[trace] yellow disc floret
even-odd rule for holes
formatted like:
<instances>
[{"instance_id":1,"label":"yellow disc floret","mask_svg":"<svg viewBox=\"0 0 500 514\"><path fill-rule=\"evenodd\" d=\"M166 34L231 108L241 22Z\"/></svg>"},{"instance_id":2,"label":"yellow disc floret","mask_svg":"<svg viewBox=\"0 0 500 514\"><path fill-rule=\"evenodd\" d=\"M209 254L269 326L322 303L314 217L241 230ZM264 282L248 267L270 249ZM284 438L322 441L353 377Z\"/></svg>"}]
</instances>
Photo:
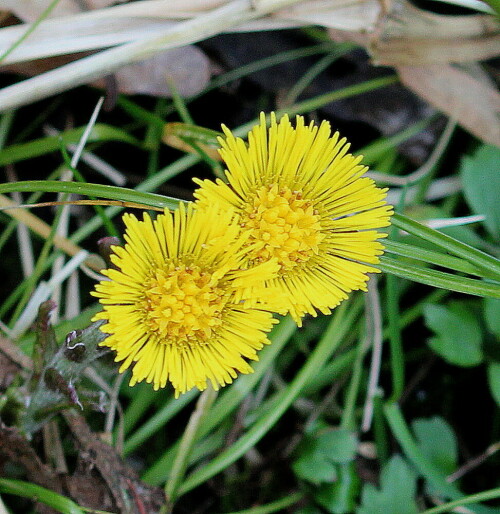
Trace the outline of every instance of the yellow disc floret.
<instances>
[{"instance_id":1,"label":"yellow disc floret","mask_svg":"<svg viewBox=\"0 0 500 514\"><path fill-rule=\"evenodd\" d=\"M301 264L306 262L319 251L319 245L325 236L321 232L320 216L313 206L312 202L302 198L301 192L292 190L287 186L279 188L277 184L260 187L253 199L245 208L242 217L242 226L247 230L251 230L250 243L255 243L255 247L250 253L250 259L255 262L265 262L276 256L282 271L288 271Z\"/></svg>"},{"instance_id":2,"label":"yellow disc floret","mask_svg":"<svg viewBox=\"0 0 500 514\"><path fill-rule=\"evenodd\" d=\"M146 288L144 303L145 316L151 331L156 333L163 344L179 346L194 346L207 344L213 334L213 330L222 324L222 312L227 300L223 290L213 283L212 277L198 266L194 265L189 266L172 264L166 269L157 269Z\"/></svg>"}]
</instances>

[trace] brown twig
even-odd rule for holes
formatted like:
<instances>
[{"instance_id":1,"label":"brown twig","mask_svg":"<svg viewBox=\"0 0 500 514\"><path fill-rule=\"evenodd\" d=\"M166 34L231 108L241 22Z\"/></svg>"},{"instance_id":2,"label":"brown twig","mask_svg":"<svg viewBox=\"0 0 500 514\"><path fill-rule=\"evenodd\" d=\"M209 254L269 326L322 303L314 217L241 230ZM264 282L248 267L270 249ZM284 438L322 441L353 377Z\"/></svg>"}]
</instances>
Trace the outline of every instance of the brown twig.
<instances>
[{"instance_id":1,"label":"brown twig","mask_svg":"<svg viewBox=\"0 0 500 514\"><path fill-rule=\"evenodd\" d=\"M113 498L119 512L128 512L138 514L158 512L164 500L162 489L149 486L141 482L135 472L125 464L113 448L99 439L97 435L91 431L83 417L73 411L68 411L62 414L78 444L80 456L97 469ZM135 498L139 497L142 500L139 504Z\"/></svg>"}]
</instances>

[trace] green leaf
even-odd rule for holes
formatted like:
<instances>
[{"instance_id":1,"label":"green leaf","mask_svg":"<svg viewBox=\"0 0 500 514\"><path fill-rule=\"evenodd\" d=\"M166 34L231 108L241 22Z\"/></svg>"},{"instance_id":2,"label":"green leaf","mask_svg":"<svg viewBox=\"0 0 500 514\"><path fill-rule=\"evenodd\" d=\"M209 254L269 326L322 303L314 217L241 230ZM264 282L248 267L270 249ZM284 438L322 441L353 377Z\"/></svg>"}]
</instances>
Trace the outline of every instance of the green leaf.
<instances>
[{"instance_id":1,"label":"green leaf","mask_svg":"<svg viewBox=\"0 0 500 514\"><path fill-rule=\"evenodd\" d=\"M487 369L488 381L490 388L491 393L497 404L500 408L500 362L494 362L489 364Z\"/></svg>"},{"instance_id":2,"label":"green leaf","mask_svg":"<svg viewBox=\"0 0 500 514\"><path fill-rule=\"evenodd\" d=\"M500 240L500 203L498 200L498 193L500 190L500 175L498 167L500 160L500 149L492 145L481 145L473 155L464 157L461 163L461 177L463 185L465 198L472 210L477 214L483 214L486 218L484 223L488 231L495 240Z\"/></svg>"},{"instance_id":3,"label":"green leaf","mask_svg":"<svg viewBox=\"0 0 500 514\"><path fill-rule=\"evenodd\" d=\"M460 500L464 499L464 495L458 488L456 483L449 483L438 468L425 457L420 448L417 444L403 416L399 407L396 403L389 403L384 406L384 412L388 423L392 433L401 447L405 455L414 466L421 476L425 477L430 487L440 495L455 500ZM498 509L489 507L482 505L475 504L471 510L478 514L498 514ZM481 501L481 499L476 497L473 501ZM365 514L370 514L367 510Z\"/></svg>"},{"instance_id":4,"label":"green leaf","mask_svg":"<svg viewBox=\"0 0 500 514\"><path fill-rule=\"evenodd\" d=\"M315 444L311 441L309 441L302 446L302 455L292 463L292 468L297 477L307 481L316 485L327 482L334 482L337 478L337 466L330 460L318 454L315 450Z\"/></svg>"},{"instance_id":5,"label":"green leaf","mask_svg":"<svg viewBox=\"0 0 500 514\"><path fill-rule=\"evenodd\" d=\"M428 344L432 349L449 363L465 367L478 365L483 359L482 346L482 336L480 324L473 311L463 303L455 302L448 306L434 305L428 305L424 307L424 315L426 326L435 332L436 336L428 340Z\"/></svg>"},{"instance_id":6,"label":"green leaf","mask_svg":"<svg viewBox=\"0 0 500 514\"><path fill-rule=\"evenodd\" d=\"M397 455L392 457L382 471L380 479L380 488L378 489L371 484L367 484L363 487L361 506L356 512L359 514L416 514L418 510L415 500L416 486L416 474L408 465L401 456Z\"/></svg>"},{"instance_id":7,"label":"green leaf","mask_svg":"<svg viewBox=\"0 0 500 514\"><path fill-rule=\"evenodd\" d=\"M412 424L413 431L419 447L426 458L438 469L442 471L445 476L455 471L457 465L458 455L456 438L453 431L443 418L437 416L427 419L420 418L415 420Z\"/></svg>"},{"instance_id":8,"label":"green leaf","mask_svg":"<svg viewBox=\"0 0 500 514\"><path fill-rule=\"evenodd\" d=\"M359 490L360 480L356 472L355 466L353 462L347 464L338 466L338 480L332 484L322 484L317 491L313 493L315 500L329 512L335 514L341 514L354 511Z\"/></svg>"},{"instance_id":9,"label":"green leaf","mask_svg":"<svg viewBox=\"0 0 500 514\"><path fill-rule=\"evenodd\" d=\"M409 206L405 211L412 220L425 225L432 219L443 219L450 218L450 214L449 210L433 204L419 204L417 205ZM480 248L484 245L484 241L476 233L473 229L474 224L467 224L463 225L449 226L441 227L438 231L438 233L444 234L463 243L472 247ZM434 249L434 244L415 236L409 234L404 236L403 241L424 246L425 248Z\"/></svg>"},{"instance_id":10,"label":"green leaf","mask_svg":"<svg viewBox=\"0 0 500 514\"><path fill-rule=\"evenodd\" d=\"M293 462L292 466L297 476L312 483L317 484L328 482L333 482L337 476L337 464L343 464L351 462L355 458L357 445L357 437L351 432L344 429L329 429L314 436L306 436L303 444L299 449L299 457Z\"/></svg>"},{"instance_id":11,"label":"green leaf","mask_svg":"<svg viewBox=\"0 0 500 514\"><path fill-rule=\"evenodd\" d=\"M495 335L500 340L500 300L491 298L484 298L484 315L487 326L489 331Z\"/></svg>"},{"instance_id":12,"label":"green leaf","mask_svg":"<svg viewBox=\"0 0 500 514\"><path fill-rule=\"evenodd\" d=\"M354 433L346 429L334 429L323 433L318 437L318 441L320 449L328 454L330 460L334 462L344 464L350 462L355 458L358 442Z\"/></svg>"}]
</instances>

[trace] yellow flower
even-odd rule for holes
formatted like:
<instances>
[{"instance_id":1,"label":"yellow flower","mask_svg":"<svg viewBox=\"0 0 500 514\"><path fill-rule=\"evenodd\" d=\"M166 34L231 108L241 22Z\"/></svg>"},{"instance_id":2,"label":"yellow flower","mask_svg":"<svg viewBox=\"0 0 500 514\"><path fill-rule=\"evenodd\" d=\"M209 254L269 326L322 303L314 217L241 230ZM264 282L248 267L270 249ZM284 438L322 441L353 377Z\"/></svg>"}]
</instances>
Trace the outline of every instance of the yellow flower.
<instances>
[{"instance_id":1,"label":"yellow flower","mask_svg":"<svg viewBox=\"0 0 500 514\"><path fill-rule=\"evenodd\" d=\"M372 179L362 176L368 168L360 164L361 158L348 154L349 144L336 133L331 135L330 124L324 120L319 127L312 123L306 127L303 117L297 116L295 129L286 115L278 122L272 112L270 129L266 128L265 115L261 114L260 124L254 127L248 135L248 144L236 137L223 125L225 138L220 138L220 153L227 166L226 174L228 185L219 179L215 183L208 180L194 180L201 187L195 191L196 203L202 207L215 203L236 213L241 227L248 236L246 266L250 269L256 265L276 259L279 264L278 276L265 281L268 292L266 300L275 299L274 308L281 313L289 312L300 325L302 316L308 313L315 316L317 310L327 314L354 290L366 290L367 273L379 271L373 266L383 251L383 245L377 240L385 235L375 230L389 225L393 208L385 203L386 189L377 188Z\"/></svg>"},{"instance_id":2,"label":"yellow flower","mask_svg":"<svg viewBox=\"0 0 500 514\"><path fill-rule=\"evenodd\" d=\"M102 344L116 351L116 361L122 361L120 373L133 365L130 386L143 380L153 383L155 389L165 386L169 380L178 395L194 387L204 390L209 380L215 389L231 382L239 373L248 373L253 370L245 359L257 360L256 352L269 342L266 334L275 322L271 313L261 309L248 307L242 302L239 290L257 285L263 278L272 276L277 267L276 262L253 271L240 269L244 253L245 238L230 211L222 212L216 205L202 210L181 204L177 212L160 214L154 222L146 212L141 221L131 214L124 214L126 243L124 247L113 247L114 253L110 258L117 269L109 269L103 272L110 279L100 282L93 293L103 306L103 311L97 314L93 320L107 320L101 329L108 336Z\"/></svg>"}]
</instances>

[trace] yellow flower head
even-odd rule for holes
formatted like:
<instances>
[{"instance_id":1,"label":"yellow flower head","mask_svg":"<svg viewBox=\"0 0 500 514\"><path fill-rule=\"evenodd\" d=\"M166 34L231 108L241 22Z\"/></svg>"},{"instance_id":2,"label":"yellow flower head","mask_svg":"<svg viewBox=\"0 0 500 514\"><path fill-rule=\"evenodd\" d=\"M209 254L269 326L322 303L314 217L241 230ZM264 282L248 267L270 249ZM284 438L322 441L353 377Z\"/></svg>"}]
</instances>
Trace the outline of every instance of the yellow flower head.
<instances>
[{"instance_id":1,"label":"yellow flower head","mask_svg":"<svg viewBox=\"0 0 500 514\"><path fill-rule=\"evenodd\" d=\"M129 213L124 216L126 243L124 247L113 247L114 253L110 258L117 269L109 269L103 272L109 279L99 283L93 293L104 307L93 319L106 321L101 330L109 335L102 344L116 351L116 361L122 361L120 373L133 365L131 385L144 380L153 383L155 389L165 386L169 380L179 395L194 387L204 390L209 380L215 389L231 382L236 376L236 372L249 373L252 369L245 359L257 360L256 352L269 342L266 335L275 321L270 313L264 310L246 307L241 300L240 288L251 288L276 271L276 262L256 270L240 270L246 240L230 211L221 212L216 205L202 210L181 204L177 212L160 214L153 222L145 212L142 222Z\"/></svg>"},{"instance_id":2,"label":"yellow flower head","mask_svg":"<svg viewBox=\"0 0 500 514\"><path fill-rule=\"evenodd\" d=\"M370 264L376 264L384 246L377 240L385 236L375 230L389 225L393 208L385 203L386 189L377 188L372 179L362 176L368 168L360 164L361 158L348 154L349 144L336 133L332 135L329 123L324 120L319 127L312 123L306 127L303 116L297 116L295 129L286 115L278 122L272 112L270 129L266 127L265 115L261 114L260 124L253 128L248 136L248 144L236 137L223 125L225 138L220 138L220 153L227 166L226 173L228 184L219 179L215 183L208 180L195 180L201 187L194 193L200 207L217 203L224 209L234 210L241 226L248 239L246 265L249 269L262 263L277 260L279 267L278 275L265 281L268 292L266 302L270 296L275 298L274 308L280 312L290 312L298 324L305 313L316 315L316 309L327 314L354 290L366 290L367 273L379 271Z\"/></svg>"}]
</instances>

